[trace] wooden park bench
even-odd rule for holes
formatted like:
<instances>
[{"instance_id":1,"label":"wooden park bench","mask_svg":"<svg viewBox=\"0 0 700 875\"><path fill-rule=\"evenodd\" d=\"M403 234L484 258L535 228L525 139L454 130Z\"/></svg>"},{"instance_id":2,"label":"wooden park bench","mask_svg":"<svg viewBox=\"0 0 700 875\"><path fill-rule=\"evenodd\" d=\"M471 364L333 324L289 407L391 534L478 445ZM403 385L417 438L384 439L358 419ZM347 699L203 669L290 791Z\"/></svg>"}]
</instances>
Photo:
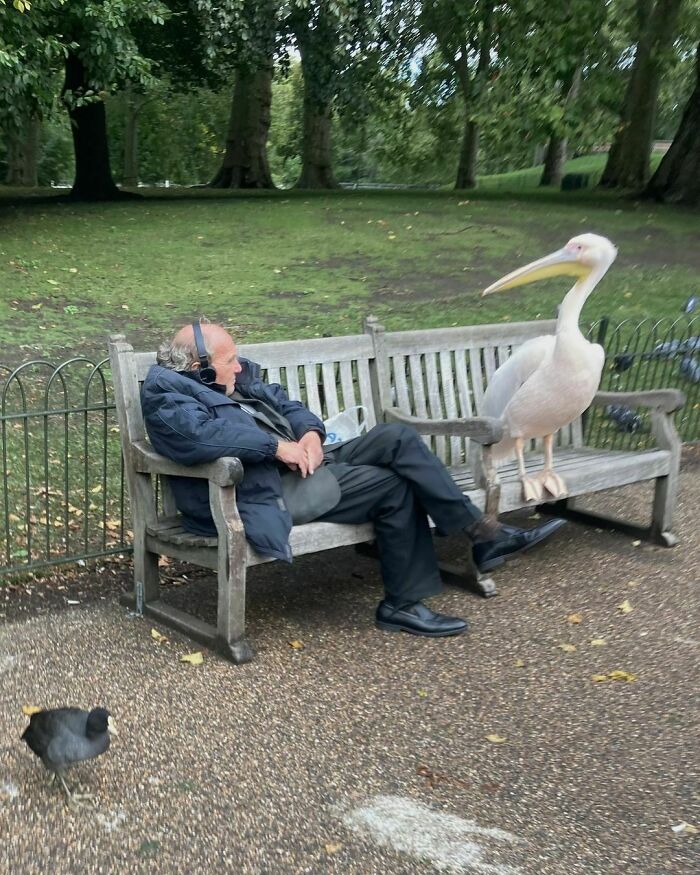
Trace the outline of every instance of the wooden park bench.
<instances>
[{"instance_id":1,"label":"wooden park bench","mask_svg":"<svg viewBox=\"0 0 700 875\"><path fill-rule=\"evenodd\" d=\"M497 366L524 340L554 330L554 322L515 323L388 333L371 317L363 334L311 340L240 345L240 354L261 364L266 381L284 384L290 397L301 400L323 420L358 404L366 409L368 427L385 420L413 425L447 466L461 489L481 508L496 513L525 507L515 464L495 470L489 448L503 434L499 421L479 416L485 385ZM136 353L121 334L110 339L110 358L134 531L134 593L129 598L137 610L194 638L239 663L251 660L253 652L245 636L246 568L273 560L256 554L247 543L236 506L235 487L244 474L240 460L227 457L206 465L183 467L157 454L147 441L140 404L139 388L155 358L155 352ZM670 547L676 541L670 531L678 480L680 441L673 425L673 412L683 404L683 395L676 390L598 394L595 403L649 407L656 448L642 451L613 451L584 446L580 420L558 434L554 465L566 479L569 497L540 508L600 527L613 527ZM159 559L162 555L212 569L219 579L216 627L169 605L160 598ZM641 481L655 482L650 526L644 527L578 510L573 506L577 497ZM166 478L170 475L197 477L209 480L210 502L219 537L193 536L182 528ZM293 527L290 540L294 556L350 545L367 544L373 540L372 524L354 525L315 522ZM471 567L442 566L445 572L467 576L485 596L496 593L492 580L480 578ZM527 469L542 467L542 454L534 443L526 459Z\"/></svg>"}]
</instances>

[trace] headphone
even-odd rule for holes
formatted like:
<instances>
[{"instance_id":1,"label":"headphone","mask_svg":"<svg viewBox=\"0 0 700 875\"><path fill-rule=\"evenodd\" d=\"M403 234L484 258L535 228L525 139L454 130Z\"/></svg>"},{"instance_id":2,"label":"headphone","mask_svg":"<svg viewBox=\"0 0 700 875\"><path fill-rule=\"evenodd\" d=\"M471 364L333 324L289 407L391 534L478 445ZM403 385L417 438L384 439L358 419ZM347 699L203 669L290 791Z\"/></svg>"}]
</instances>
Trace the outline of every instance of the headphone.
<instances>
[{"instance_id":1,"label":"headphone","mask_svg":"<svg viewBox=\"0 0 700 875\"><path fill-rule=\"evenodd\" d=\"M216 370L210 365L201 327L200 322L193 322L192 325L197 353L200 365L199 370L199 377L202 383L207 386L211 386L217 384L217 377Z\"/></svg>"}]
</instances>

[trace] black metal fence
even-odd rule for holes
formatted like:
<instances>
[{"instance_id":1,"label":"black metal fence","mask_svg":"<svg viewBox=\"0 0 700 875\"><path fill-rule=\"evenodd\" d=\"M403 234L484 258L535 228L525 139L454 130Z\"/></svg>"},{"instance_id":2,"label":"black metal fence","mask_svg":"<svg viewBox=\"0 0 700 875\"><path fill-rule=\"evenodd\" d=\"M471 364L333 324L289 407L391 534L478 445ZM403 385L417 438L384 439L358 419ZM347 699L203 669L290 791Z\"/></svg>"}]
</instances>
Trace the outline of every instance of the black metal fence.
<instances>
[{"instance_id":1,"label":"black metal fence","mask_svg":"<svg viewBox=\"0 0 700 875\"><path fill-rule=\"evenodd\" d=\"M600 388L607 391L632 392L655 388L679 388L686 395L686 403L674 418L683 442L700 441L700 317L684 317L645 321L626 320L611 327L607 318L593 324L589 331L589 338L602 344L606 351L606 362ZM623 405L611 405L605 408L592 408L585 417L584 432L586 444L613 449L644 448L653 445L648 411Z\"/></svg>"},{"instance_id":2,"label":"black metal fence","mask_svg":"<svg viewBox=\"0 0 700 875\"><path fill-rule=\"evenodd\" d=\"M0 366L0 450L3 475L0 496L0 573L9 574L131 551L132 534L128 528L128 507L108 360L94 362L81 356L56 366L46 361L30 361L14 369ZM700 441L700 317L676 319L626 321L611 327L607 319L591 326L589 336L606 346L606 364L601 387L607 390L627 391L674 386L683 389L688 401L675 417L683 441ZM585 420L586 443L617 449L646 447L652 443L647 412L616 404L606 409L593 408Z\"/></svg>"},{"instance_id":3,"label":"black metal fence","mask_svg":"<svg viewBox=\"0 0 700 875\"><path fill-rule=\"evenodd\" d=\"M19 572L67 562L75 562L130 550L131 533L127 529L123 471L109 363L80 357L55 365L47 361L31 361L13 369L0 366L0 448L3 476L0 498L0 573Z\"/></svg>"}]
</instances>

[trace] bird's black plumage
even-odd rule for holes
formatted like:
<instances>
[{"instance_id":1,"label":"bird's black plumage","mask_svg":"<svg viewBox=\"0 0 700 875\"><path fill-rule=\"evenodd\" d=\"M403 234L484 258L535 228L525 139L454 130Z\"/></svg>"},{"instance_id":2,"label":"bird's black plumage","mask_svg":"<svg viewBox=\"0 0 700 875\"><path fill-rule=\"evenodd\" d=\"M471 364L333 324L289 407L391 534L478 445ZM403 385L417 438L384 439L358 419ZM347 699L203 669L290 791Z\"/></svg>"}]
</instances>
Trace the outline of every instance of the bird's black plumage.
<instances>
[{"instance_id":1,"label":"bird's black plumage","mask_svg":"<svg viewBox=\"0 0 700 875\"><path fill-rule=\"evenodd\" d=\"M110 742L109 713L103 708L95 708L89 712L76 708L61 708L40 711L31 715L30 722L21 737L36 755L40 758L47 769L59 774L66 768L78 762L91 759L103 753L108 749Z\"/></svg>"}]
</instances>

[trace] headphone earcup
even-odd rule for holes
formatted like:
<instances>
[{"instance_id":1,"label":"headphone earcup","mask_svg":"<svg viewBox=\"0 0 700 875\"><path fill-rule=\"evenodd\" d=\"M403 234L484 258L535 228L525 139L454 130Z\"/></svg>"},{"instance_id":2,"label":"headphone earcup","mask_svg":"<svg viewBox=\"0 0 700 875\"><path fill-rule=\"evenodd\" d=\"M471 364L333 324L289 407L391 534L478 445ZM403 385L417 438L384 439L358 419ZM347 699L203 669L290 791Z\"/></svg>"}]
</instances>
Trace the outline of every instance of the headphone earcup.
<instances>
[{"instance_id":1,"label":"headphone earcup","mask_svg":"<svg viewBox=\"0 0 700 875\"><path fill-rule=\"evenodd\" d=\"M206 385L211 385L216 383L217 377L216 370L212 367L208 366L199 369L199 376L202 383Z\"/></svg>"}]
</instances>

